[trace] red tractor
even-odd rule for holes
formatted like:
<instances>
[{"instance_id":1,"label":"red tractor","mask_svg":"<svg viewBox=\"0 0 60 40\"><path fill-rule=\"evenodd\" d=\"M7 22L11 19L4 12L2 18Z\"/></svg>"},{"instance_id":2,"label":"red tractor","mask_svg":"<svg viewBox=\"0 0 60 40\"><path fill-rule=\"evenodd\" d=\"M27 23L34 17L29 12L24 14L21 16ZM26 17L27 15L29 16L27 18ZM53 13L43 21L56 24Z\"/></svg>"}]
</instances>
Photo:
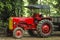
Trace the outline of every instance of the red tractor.
<instances>
[{"instance_id":1,"label":"red tractor","mask_svg":"<svg viewBox=\"0 0 60 40\"><path fill-rule=\"evenodd\" d=\"M53 28L51 27L53 27L53 23L52 22L51 23L52 19L48 17L44 17L43 15L38 13L34 13L33 16L29 17L12 17L8 19L10 19L9 22L9 30L12 31L14 37L16 38L20 38L24 35L24 31L27 30L28 30L28 33L32 36L36 36L47 37L51 35L52 33ZM44 5L30 5L28 6L24 6L26 7L30 9L31 9L31 11L34 9L39 9L50 8L48 6Z\"/></svg>"},{"instance_id":2,"label":"red tractor","mask_svg":"<svg viewBox=\"0 0 60 40\"><path fill-rule=\"evenodd\" d=\"M53 30L52 26L53 28L53 23L51 21L53 20L49 17L45 17L41 14L37 13L33 13L33 16L29 17L10 17L9 20L9 26L6 28L8 29L7 32L8 33L12 34L11 33L13 34L13 37L18 38L19 38L23 37L24 33L25 30L26 32L26 29L31 36L36 36L47 37L51 35ZM28 5L30 6L25 6L26 8L31 9L31 11L35 9L45 9L43 8L48 9L51 7L44 5Z\"/></svg>"}]
</instances>

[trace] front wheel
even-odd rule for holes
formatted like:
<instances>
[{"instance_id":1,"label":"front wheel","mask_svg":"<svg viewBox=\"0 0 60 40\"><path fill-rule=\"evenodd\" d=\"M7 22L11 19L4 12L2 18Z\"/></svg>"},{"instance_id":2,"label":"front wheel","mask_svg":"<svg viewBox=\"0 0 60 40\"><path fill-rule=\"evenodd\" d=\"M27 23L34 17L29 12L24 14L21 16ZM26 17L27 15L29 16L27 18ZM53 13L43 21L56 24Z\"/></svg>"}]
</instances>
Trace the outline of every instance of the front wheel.
<instances>
[{"instance_id":1,"label":"front wheel","mask_svg":"<svg viewBox=\"0 0 60 40\"><path fill-rule=\"evenodd\" d=\"M37 26L38 32L39 30L39 35L42 37L47 37L51 35L53 30L53 25L51 21L46 19L45 20L41 20Z\"/></svg>"},{"instance_id":2,"label":"front wheel","mask_svg":"<svg viewBox=\"0 0 60 40\"><path fill-rule=\"evenodd\" d=\"M19 27L15 28L17 29L14 29L13 33L13 37L18 38L22 38L23 36L23 29Z\"/></svg>"}]
</instances>

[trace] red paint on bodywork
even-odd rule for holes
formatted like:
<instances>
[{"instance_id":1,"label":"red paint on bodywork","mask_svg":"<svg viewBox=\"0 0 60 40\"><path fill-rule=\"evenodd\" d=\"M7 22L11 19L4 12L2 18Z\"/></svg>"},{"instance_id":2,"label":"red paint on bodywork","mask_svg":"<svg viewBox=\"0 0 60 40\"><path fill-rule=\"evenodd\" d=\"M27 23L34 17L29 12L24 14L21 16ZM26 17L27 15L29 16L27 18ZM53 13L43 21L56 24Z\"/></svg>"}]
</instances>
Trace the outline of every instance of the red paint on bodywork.
<instances>
[{"instance_id":1,"label":"red paint on bodywork","mask_svg":"<svg viewBox=\"0 0 60 40\"><path fill-rule=\"evenodd\" d=\"M25 18L24 17L13 17L13 22L14 22L13 29L15 29L16 27L17 26L20 25L20 27L24 28L26 31L27 29L35 29L34 18L33 17L25 17ZM23 23L21 23L22 21ZM21 24L20 24L21 23ZM26 24L25 24L26 23Z\"/></svg>"},{"instance_id":2,"label":"red paint on bodywork","mask_svg":"<svg viewBox=\"0 0 60 40\"><path fill-rule=\"evenodd\" d=\"M19 22L24 22L28 24L32 24L34 20L32 17L25 17L27 18L21 17L13 17L13 20L18 23Z\"/></svg>"}]
</instances>

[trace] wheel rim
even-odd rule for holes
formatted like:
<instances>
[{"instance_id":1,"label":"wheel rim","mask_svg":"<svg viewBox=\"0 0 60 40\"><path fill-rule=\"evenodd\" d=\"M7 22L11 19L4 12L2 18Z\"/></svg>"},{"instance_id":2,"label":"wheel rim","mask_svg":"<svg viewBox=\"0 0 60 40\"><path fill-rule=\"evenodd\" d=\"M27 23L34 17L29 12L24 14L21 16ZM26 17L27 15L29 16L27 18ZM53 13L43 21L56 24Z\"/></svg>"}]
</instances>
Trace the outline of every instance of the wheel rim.
<instances>
[{"instance_id":1,"label":"wheel rim","mask_svg":"<svg viewBox=\"0 0 60 40\"><path fill-rule=\"evenodd\" d=\"M46 24L45 23L42 27L42 31L45 35L46 34L50 32L50 25Z\"/></svg>"},{"instance_id":2,"label":"wheel rim","mask_svg":"<svg viewBox=\"0 0 60 40\"><path fill-rule=\"evenodd\" d=\"M22 31L21 30L17 30L16 33L16 34L17 37L21 37L22 35Z\"/></svg>"}]
</instances>

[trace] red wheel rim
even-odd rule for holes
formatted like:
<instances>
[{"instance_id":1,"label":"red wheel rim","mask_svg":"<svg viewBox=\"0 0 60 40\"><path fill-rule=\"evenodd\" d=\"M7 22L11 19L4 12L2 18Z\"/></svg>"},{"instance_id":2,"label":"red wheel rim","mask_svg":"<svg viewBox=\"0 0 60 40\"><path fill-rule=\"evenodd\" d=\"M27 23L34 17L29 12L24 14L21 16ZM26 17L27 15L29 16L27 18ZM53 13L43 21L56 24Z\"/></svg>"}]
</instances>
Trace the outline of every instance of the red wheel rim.
<instances>
[{"instance_id":1,"label":"red wheel rim","mask_svg":"<svg viewBox=\"0 0 60 40\"><path fill-rule=\"evenodd\" d=\"M16 36L21 37L22 35L22 31L21 30L17 30L16 32Z\"/></svg>"},{"instance_id":2,"label":"red wheel rim","mask_svg":"<svg viewBox=\"0 0 60 40\"><path fill-rule=\"evenodd\" d=\"M45 23L42 27L42 32L45 33L45 34L50 32L50 25L46 24Z\"/></svg>"}]
</instances>

